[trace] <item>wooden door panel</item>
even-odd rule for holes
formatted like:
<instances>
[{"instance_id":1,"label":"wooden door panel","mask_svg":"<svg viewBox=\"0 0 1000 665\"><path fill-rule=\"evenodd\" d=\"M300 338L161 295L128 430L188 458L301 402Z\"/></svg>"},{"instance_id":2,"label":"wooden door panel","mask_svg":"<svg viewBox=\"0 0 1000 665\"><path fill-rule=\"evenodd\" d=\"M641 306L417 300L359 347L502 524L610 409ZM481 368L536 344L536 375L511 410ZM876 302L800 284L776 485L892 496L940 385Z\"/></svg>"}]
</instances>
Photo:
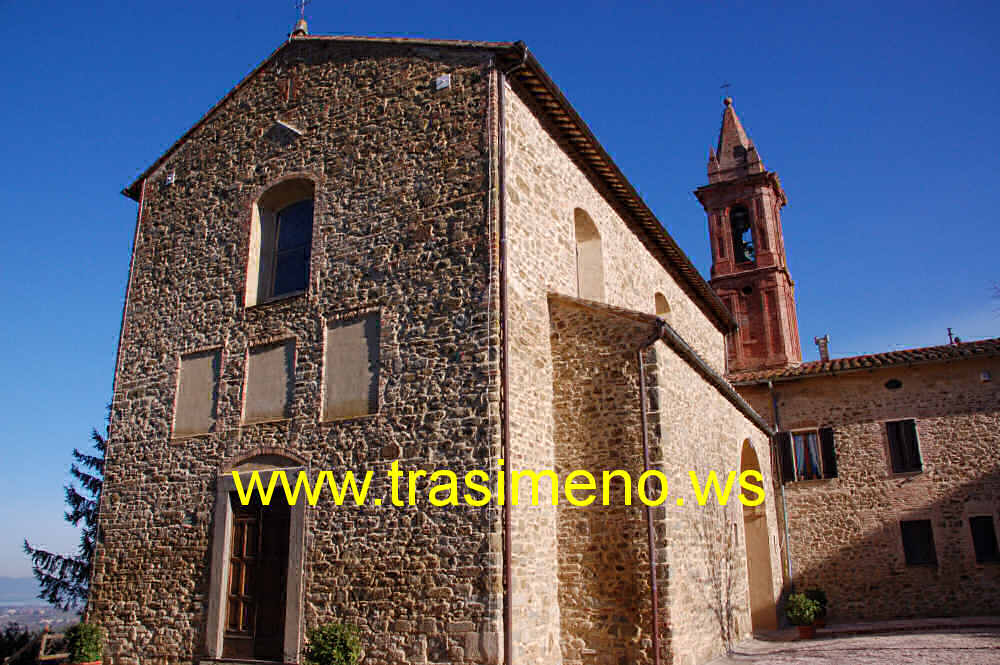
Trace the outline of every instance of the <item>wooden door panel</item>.
<instances>
[{"instance_id":1,"label":"wooden door panel","mask_svg":"<svg viewBox=\"0 0 1000 665\"><path fill-rule=\"evenodd\" d=\"M227 620L223 643L223 657L281 661L283 655L285 596L287 584L288 550L290 511L288 505L273 501L268 507L256 502L246 506L242 505L234 493L231 497L233 515L232 542L229 564L230 581L227 597Z\"/></svg>"}]
</instances>

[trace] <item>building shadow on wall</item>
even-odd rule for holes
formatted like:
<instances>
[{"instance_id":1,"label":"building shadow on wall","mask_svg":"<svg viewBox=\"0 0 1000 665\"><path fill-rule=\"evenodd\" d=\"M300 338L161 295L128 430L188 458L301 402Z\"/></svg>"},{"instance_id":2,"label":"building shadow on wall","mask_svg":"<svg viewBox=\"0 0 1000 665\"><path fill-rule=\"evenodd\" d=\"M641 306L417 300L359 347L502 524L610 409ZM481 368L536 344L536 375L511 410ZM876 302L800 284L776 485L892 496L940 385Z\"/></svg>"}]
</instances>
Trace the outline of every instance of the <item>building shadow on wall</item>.
<instances>
[{"instance_id":1,"label":"building shadow on wall","mask_svg":"<svg viewBox=\"0 0 1000 665\"><path fill-rule=\"evenodd\" d=\"M558 554L558 594L563 662L567 665L602 665L606 663L649 664L650 593L645 514L638 504L626 505L626 483L619 479L610 484L608 506L600 498L588 506L573 506L562 500L556 510ZM643 469L638 373L634 351L649 334L649 323L622 318L588 306L550 302L553 373L553 433L555 470L562 479L575 470L587 470L600 479L603 470L627 469L637 477Z\"/></svg>"},{"instance_id":2,"label":"building shadow on wall","mask_svg":"<svg viewBox=\"0 0 1000 665\"><path fill-rule=\"evenodd\" d=\"M849 528L861 518L845 515L843 520L829 520L813 525L818 535L814 540L831 547L832 555L822 556L808 550L810 544L797 540L792 530L792 563L796 591L819 586L830 596L830 620L880 620L925 617L1000 615L1000 562L977 563L969 517L989 515L996 526L1000 498L1000 469L994 465L979 478L959 485L935 497L935 486L947 482L939 476L931 475L919 481L931 483L925 503L887 509L891 516L880 522L873 518L861 536L850 539ZM906 563L900 520L931 521L935 562L916 565ZM914 477L872 488L861 502L872 511L876 505L892 506L892 490L918 478ZM800 501L797 510L808 510L809 501ZM816 501L824 500L824 495L817 494ZM855 492L845 487L844 492Z\"/></svg>"},{"instance_id":3,"label":"building shadow on wall","mask_svg":"<svg viewBox=\"0 0 1000 665\"><path fill-rule=\"evenodd\" d=\"M726 510L712 510L711 517L700 520L691 520L690 524L697 539L702 546L707 564L705 582L701 587L702 601L713 617L722 643L728 651L740 634L738 618L746 611L746 598L740 591L746 583L746 568L741 565L735 565L741 558L732 523Z\"/></svg>"}]
</instances>

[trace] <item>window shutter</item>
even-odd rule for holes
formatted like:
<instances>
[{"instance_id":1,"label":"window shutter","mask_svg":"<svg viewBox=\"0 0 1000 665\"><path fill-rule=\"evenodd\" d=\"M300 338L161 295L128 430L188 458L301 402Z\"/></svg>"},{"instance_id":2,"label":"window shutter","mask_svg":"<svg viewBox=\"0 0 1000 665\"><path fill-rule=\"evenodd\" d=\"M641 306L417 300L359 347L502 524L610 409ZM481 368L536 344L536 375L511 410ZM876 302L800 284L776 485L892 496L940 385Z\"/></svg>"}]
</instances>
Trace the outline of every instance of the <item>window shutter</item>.
<instances>
[{"instance_id":1,"label":"window shutter","mask_svg":"<svg viewBox=\"0 0 1000 665\"><path fill-rule=\"evenodd\" d=\"M937 560L931 520L900 521L901 532L905 559L907 565L937 565Z\"/></svg>"},{"instance_id":2,"label":"window shutter","mask_svg":"<svg viewBox=\"0 0 1000 665\"><path fill-rule=\"evenodd\" d=\"M833 429L829 427L819 429L823 470L823 478L833 478L838 476L836 454Z\"/></svg>"},{"instance_id":3,"label":"window shutter","mask_svg":"<svg viewBox=\"0 0 1000 665\"><path fill-rule=\"evenodd\" d=\"M896 421L886 422L886 428L890 451L892 469L894 473L901 473L905 468L905 464L902 451L903 445L900 429L900 423Z\"/></svg>"},{"instance_id":4,"label":"window shutter","mask_svg":"<svg viewBox=\"0 0 1000 665\"><path fill-rule=\"evenodd\" d=\"M795 480L794 463L794 459L792 453L792 441L791 434L787 432L777 432L775 436L781 467L781 479L782 483L787 483Z\"/></svg>"},{"instance_id":5,"label":"window shutter","mask_svg":"<svg viewBox=\"0 0 1000 665\"><path fill-rule=\"evenodd\" d=\"M975 554L977 563L996 562L1000 561L1000 549L998 549L996 533L992 516L976 516L969 519Z\"/></svg>"},{"instance_id":6,"label":"window shutter","mask_svg":"<svg viewBox=\"0 0 1000 665\"><path fill-rule=\"evenodd\" d=\"M904 441L904 453L906 468L909 471L918 471L922 470L922 466L918 448L916 425L914 420L907 420L900 423Z\"/></svg>"}]
</instances>

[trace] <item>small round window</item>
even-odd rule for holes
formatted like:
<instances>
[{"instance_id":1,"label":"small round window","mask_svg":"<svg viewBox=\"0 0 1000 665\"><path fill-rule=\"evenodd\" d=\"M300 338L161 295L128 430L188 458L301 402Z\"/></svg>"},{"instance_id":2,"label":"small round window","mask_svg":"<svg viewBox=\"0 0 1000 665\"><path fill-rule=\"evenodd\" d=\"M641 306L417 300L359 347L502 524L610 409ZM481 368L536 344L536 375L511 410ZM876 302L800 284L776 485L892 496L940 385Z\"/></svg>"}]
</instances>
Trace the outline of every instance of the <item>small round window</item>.
<instances>
[{"instance_id":1,"label":"small round window","mask_svg":"<svg viewBox=\"0 0 1000 665\"><path fill-rule=\"evenodd\" d=\"M884 384L886 389L891 390L896 390L902 387L902 382L897 379L891 379Z\"/></svg>"}]
</instances>

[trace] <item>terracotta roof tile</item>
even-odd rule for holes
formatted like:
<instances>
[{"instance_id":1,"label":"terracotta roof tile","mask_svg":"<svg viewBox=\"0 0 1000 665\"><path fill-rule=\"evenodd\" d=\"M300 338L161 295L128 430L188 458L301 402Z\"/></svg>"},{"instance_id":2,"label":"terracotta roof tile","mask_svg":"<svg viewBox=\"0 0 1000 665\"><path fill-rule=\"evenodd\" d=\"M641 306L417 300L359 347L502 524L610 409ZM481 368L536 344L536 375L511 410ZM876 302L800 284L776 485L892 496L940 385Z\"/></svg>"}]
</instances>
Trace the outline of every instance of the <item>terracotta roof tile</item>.
<instances>
[{"instance_id":1,"label":"terracotta roof tile","mask_svg":"<svg viewBox=\"0 0 1000 665\"><path fill-rule=\"evenodd\" d=\"M792 379L811 376L891 367L905 365L923 364L983 357L993 357L1000 356L1000 337L984 340L946 345L917 348L832 359L828 361L816 361L804 363L796 367L737 372L729 375L730 382L734 384L749 384L767 381Z\"/></svg>"}]
</instances>

